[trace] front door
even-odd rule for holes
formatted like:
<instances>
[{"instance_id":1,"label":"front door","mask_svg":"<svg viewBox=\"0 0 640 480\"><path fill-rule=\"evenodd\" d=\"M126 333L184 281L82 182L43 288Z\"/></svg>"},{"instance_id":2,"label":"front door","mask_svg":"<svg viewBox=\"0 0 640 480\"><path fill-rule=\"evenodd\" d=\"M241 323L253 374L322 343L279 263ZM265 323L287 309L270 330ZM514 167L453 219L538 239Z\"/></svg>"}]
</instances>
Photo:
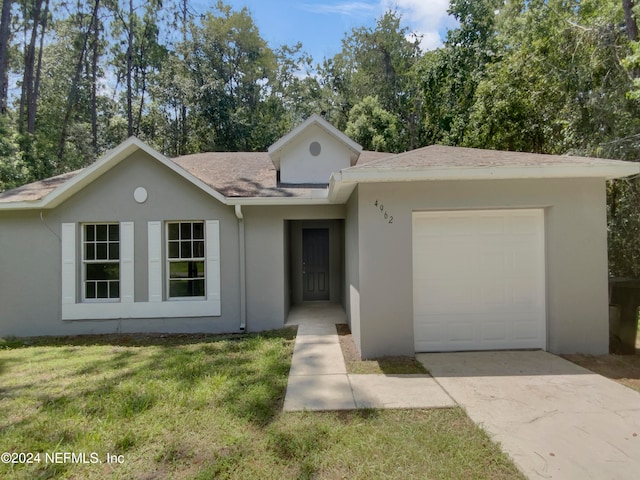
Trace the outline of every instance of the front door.
<instances>
[{"instance_id":1,"label":"front door","mask_svg":"<svg viewBox=\"0 0 640 480\"><path fill-rule=\"evenodd\" d=\"M303 301L314 301L329 300L330 296L329 287L329 228L304 228L302 231L303 291Z\"/></svg>"}]
</instances>

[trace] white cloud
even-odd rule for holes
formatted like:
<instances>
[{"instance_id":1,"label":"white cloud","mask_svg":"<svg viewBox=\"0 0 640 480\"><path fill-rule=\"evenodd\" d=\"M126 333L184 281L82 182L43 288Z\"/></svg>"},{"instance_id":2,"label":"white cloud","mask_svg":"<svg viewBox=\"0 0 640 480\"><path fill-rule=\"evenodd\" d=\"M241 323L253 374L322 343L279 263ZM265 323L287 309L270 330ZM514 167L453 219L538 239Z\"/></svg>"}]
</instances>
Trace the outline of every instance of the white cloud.
<instances>
[{"instance_id":1,"label":"white cloud","mask_svg":"<svg viewBox=\"0 0 640 480\"><path fill-rule=\"evenodd\" d=\"M442 45L442 41L440 32L446 30L446 27L453 27L455 24L455 20L446 13L449 7L449 0L380 0L383 10L397 10L402 16L403 24L407 25L411 30L414 33L422 36L421 47L424 50L431 50L437 48Z\"/></svg>"},{"instance_id":2,"label":"white cloud","mask_svg":"<svg viewBox=\"0 0 640 480\"><path fill-rule=\"evenodd\" d=\"M358 16L375 14L379 6L364 2L342 2L344 3L332 4L302 4L300 7L304 10L314 13L323 14L336 14L352 16Z\"/></svg>"},{"instance_id":3,"label":"white cloud","mask_svg":"<svg viewBox=\"0 0 640 480\"><path fill-rule=\"evenodd\" d=\"M331 3L325 0L325 3L304 3L300 5L302 9L316 14L335 15L341 15L345 17L360 18L377 18L385 11L394 10L402 15L402 24L408 26L411 32L408 38L414 40L416 35L421 37L420 45L423 51L435 49L442 45L441 32L445 32L448 28L455 27L455 20L446 13L449 7L449 0L375 0L370 2L364 1L343 1L335 3Z\"/></svg>"}]
</instances>

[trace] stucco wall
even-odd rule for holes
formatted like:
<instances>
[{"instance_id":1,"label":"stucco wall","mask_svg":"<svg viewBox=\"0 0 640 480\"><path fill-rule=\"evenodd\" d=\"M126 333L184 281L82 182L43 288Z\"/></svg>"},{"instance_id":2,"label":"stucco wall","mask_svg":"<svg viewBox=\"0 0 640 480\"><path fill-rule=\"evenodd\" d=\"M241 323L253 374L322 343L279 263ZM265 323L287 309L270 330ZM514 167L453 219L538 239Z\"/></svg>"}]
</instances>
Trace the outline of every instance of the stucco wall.
<instances>
[{"instance_id":1,"label":"stucco wall","mask_svg":"<svg viewBox=\"0 0 640 480\"><path fill-rule=\"evenodd\" d=\"M358 218L359 208L359 200L358 187L356 187L346 206L345 235L345 309L354 341L359 351L362 351L361 332L360 303L359 236L359 222Z\"/></svg>"},{"instance_id":2,"label":"stucco wall","mask_svg":"<svg viewBox=\"0 0 640 480\"><path fill-rule=\"evenodd\" d=\"M313 125L301 135L297 137L289 144L284 147L280 165L280 179L282 183L302 184L307 183L314 184L328 184L332 173L350 166L350 157L351 151L343 144L338 141L317 125ZM320 143L321 151L318 156L313 156L308 149L313 141Z\"/></svg>"},{"instance_id":3,"label":"stucco wall","mask_svg":"<svg viewBox=\"0 0 640 480\"><path fill-rule=\"evenodd\" d=\"M52 222L45 211L42 221L39 212L5 213L0 213L0 336L17 335L28 335L45 332L52 334L62 327L60 320L60 258L59 227L56 222Z\"/></svg>"},{"instance_id":4,"label":"stucco wall","mask_svg":"<svg viewBox=\"0 0 640 480\"><path fill-rule=\"evenodd\" d=\"M6 282L5 271L16 271L21 273L0 290L0 335L66 334L123 331L196 332L226 332L237 331L240 324L239 311L238 225L232 207L224 206L142 152L137 152L54 210L43 212L44 223L40 219L40 211L0 215L0 244L4 246L0 260L1 278ZM89 321L62 321L60 311L61 256L60 229L63 222L134 222L135 253L135 302L148 301L148 274L147 235L148 221L201 220L207 219L220 220L221 316L200 318L134 319ZM148 200L142 204L135 203L133 192L139 185L148 189Z\"/></svg>"},{"instance_id":5,"label":"stucco wall","mask_svg":"<svg viewBox=\"0 0 640 480\"><path fill-rule=\"evenodd\" d=\"M286 318L288 305L284 305L289 287L287 277L294 281L293 276L287 273L288 261L285 257L290 253L282 248L286 243L285 235L288 230L285 222L289 220L320 220L343 219L345 215L344 205L334 206L297 206L291 207L269 206L244 206L242 210L245 219L246 239L247 325L248 330L262 330L282 327Z\"/></svg>"},{"instance_id":6,"label":"stucco wall","mask_svg":"<svg viewBox=\"0 0 640 480\"><path fill-rule=\"evenodd\" d=\"M426 182L414 184L361 184L357 191L359 219L358 230L360 254L359 274L361 353L366 357L413 353L412 244L412 212L424 210L515 208L545 208L547 287L547 350L556 353L606 353L608 346L607 265L605 181L595 179L554 179L548 180ZM347 238L353 237L351 223L347 221ZM352 268L347 267L347 277L353 282Z\"/></svg>"}]
</instances>

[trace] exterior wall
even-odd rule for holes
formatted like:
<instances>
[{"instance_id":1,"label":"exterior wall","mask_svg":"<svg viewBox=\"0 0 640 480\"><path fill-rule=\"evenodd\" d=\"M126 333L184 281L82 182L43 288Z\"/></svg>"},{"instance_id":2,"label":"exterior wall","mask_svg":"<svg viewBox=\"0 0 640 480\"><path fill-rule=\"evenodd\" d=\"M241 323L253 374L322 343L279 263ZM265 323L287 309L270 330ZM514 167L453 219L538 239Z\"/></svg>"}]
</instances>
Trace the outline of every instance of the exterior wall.
<instances>
[{"instance_id":1,"label":"exterior wall","mask_svg":"<svg viewBox=\"0 0 640 480\"><path fill-rule=\"evenodd\" d=\"M298 206L290 207L268 206L243 206L243 214L245 219L246 243L247 326L248 330L264 330L282 327L289 307L285 303L289 286L287 279L290 275L287 267L289 252L285 252L287 229L286 222L290 220L324 220L344 218L344 205L333 206Z\"/></svg>"},{"instance_id":2,"label":"exterior wall","mask_svg":"<svg viewBox=\"0 0 640 480\"><path fill-rule=\"evenodd\" d=\"M412 211L428 210L526 208L545 208L547 288L547 350L556 353L580 353L602 354L608 351L607 258L605 181L597 179L547 179L543 180L450 181L392 184L361 184L356 192L359 223L357 227L360 262L358 266L359 275L361 352L364 357L413 353L412 244ZM354 232L350 214L347 223L347 255L351 255ZM354 283L353 265L347 268L347 282ZM354 331L354 305L351 297L351 323ZM356 208L351 199L348 212ZM388 223L392 215L394 223Z\"/></svg>"},{"instance_id":3,"label":"exterior wall","mask_svg":"<svg viewBox=\"0 0 640 480\"><path fill-rule=\"evenodd\" d=\"M0 244L6 247L0 260L1 271L16 271L21 273L8 285L2 285L0 292L1 317L0 335L46 335L111 332L228 332L239 331L240 321L238 225L232 207L224 206L142 152L136 152L83 190L52 211L43 211L43 222L39 212L25 212L0 215ZM148 221L203 220L219 220L220 236L221 315L208 317L96 320L92 321L61 321L61 223L134 222L134 253L135 291L134 302L148 302ZM142 204L135 203L133 192L140 185L148 190L148 200ZM76 267L80 275L81 261Z\"/></svg>"},{"instance_id":4,"label":"exterior wall","mask_svg":"<svg viewBox=\"0 0 640 480\"><path fill-rule=\"evenodd\" d=\"M282 157L280 161L280 179L281 183L302 184L328 184L332 173L350 166L350 157L351 151L344 145L315 124L284 148ZM321 144L321 153L316 157L312 156L309 150L309 145L315 141Z\"/></svg>"},{"instance_id":5,"label":"exterior wall","mask_svg":"<svg viewBox=\"0 0 640 480\"><path fill-rule=\"evenodd\" d=\"M344 295L345 303L345 309L354 341L359 351L362 352L362 339L360 311L360 271L359 220L358 216L359 212L359 195L358 191L359 187L356 187L347 204L346 209L345 232L345 291Z\"/></svg>"},{"instance_id":6,"label":"exterior wall","mask_svg":"<svg viewBox=\"0 0 640 480\"><path fill-rule=\"evenodd\" d=\"M59 234L59 222L52 221L47 212L43 212L42 220L39 212L2 212L0 219L0 336L46 334L54 334L63 327L60 320L61 298L60 275L61 270Z\"/></svg>"}]
</instances>

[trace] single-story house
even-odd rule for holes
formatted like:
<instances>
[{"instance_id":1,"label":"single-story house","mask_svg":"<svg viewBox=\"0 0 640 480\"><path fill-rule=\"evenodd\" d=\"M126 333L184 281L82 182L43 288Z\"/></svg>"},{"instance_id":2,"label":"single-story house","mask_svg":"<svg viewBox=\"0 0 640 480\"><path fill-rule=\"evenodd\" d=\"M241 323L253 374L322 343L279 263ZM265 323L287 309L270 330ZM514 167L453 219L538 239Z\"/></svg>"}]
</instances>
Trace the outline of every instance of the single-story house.
<instances>
[{"instance_id":1,"label":"single-story house","mask_svg":"<svg viewBox=\"0 0 640 480\"><path fill-rule=\"evenodd\" d=\"M435 351L498 349L542 349L557 353L607 353L608 346L606 180L640 173L640 164L615 160L493 151L433 145L399 154L368 152L318 115L313 115L263 153L202 153L170 159L132 137L87 168L0 193L0 336L21 336L121 332L224 332L259 331L283 327L291 306L311 302L333 302L343 305L357 346L364 357Z\"/></svg>"}]
</instances>

